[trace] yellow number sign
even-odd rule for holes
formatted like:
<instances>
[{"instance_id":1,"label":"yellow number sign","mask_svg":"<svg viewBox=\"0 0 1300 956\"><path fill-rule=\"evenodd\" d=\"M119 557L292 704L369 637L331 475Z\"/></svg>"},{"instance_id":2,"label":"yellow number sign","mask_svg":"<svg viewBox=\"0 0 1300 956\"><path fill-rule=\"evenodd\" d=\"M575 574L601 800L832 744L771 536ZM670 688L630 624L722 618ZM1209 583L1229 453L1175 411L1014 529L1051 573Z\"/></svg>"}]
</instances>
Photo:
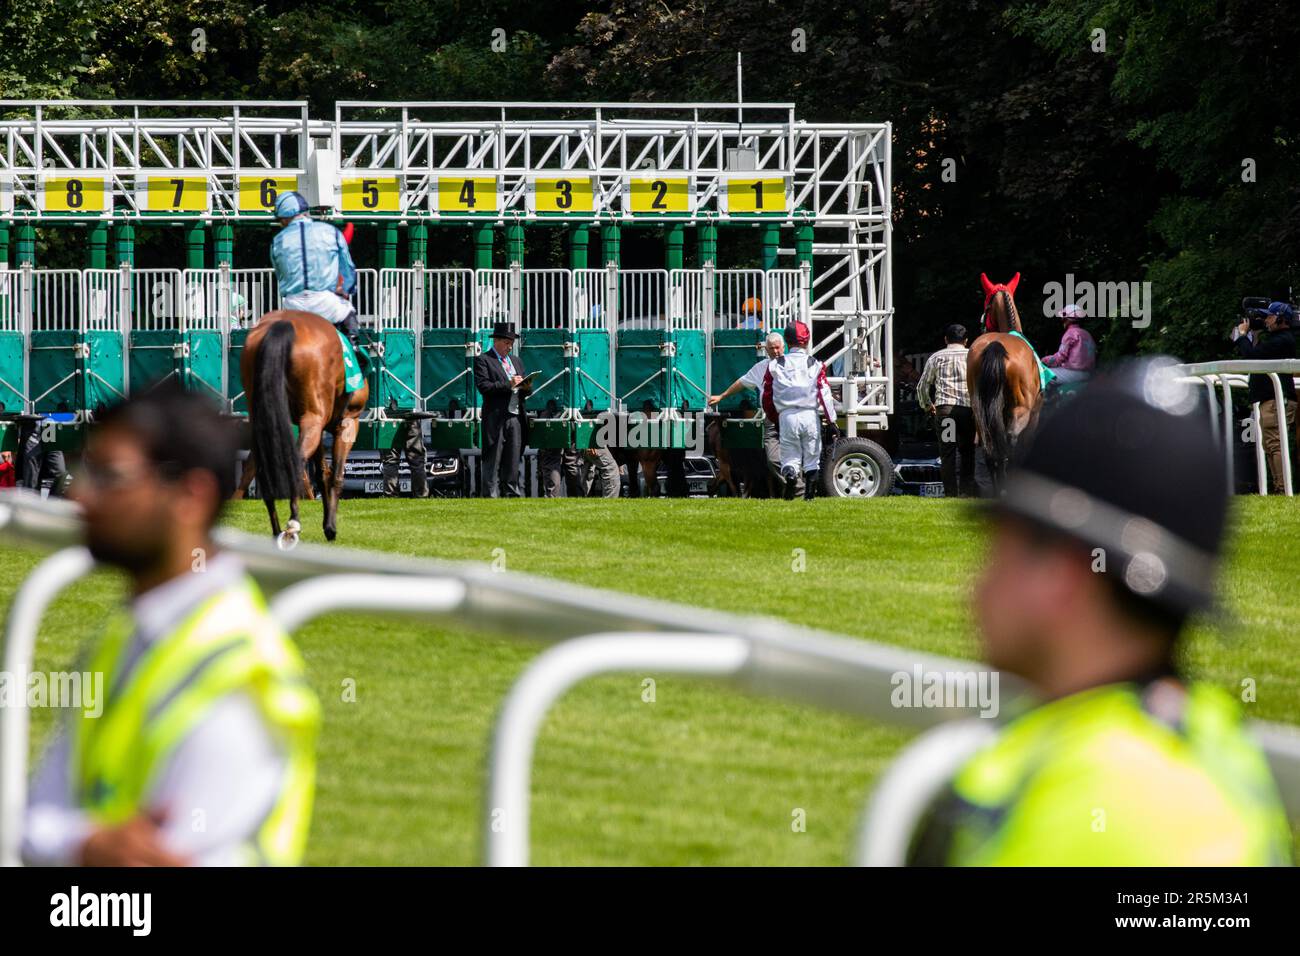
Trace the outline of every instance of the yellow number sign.
<instances>
[{"instance_id":1,"label":"yellow number sign","mask_svg":"<svg viewBox=\"0 0 1300 956\"><path fill-rule=\"evenodd\" d=\"M400 176L362 176L342 178L342 189L341 211L353 213L382 212L401 212L401 191Z\"/></svg>"},{"instance_id":2,"label":"yellow number sign","mask_svg":"<svg viewBox=\"0 0 1300 956\"><path fill-rule=\"evenodd\" d=\"M43 211L48 212L71 213L101 213L106 211L109 193L105 177L72 173L64 175L42 177Z\"/></svg>"},{"instance_id":3,"label":"yellow number sign","mask_svg":"<svg viewBox=\"0 0 1300 956\"><path fill-rule=\"evenodd\" d=\"M783 213L787 211L786 187L784 178L732 178L726 182L726 212L731 213Z\"/></svg>"},{"instance_id":4,"label":"yellow number sign","mask_svg":"<svg viewBox=\"0 0 1300 956\"><path fill-rule=\"evenodd\" d=\"M594 192L592 180L589 176L538 179L534 181L533 198L533 208L537 213L591 213L594 209Z\"/></svg>"},{"instance_id":5,"label":"yellow number sign","mask_svg":"<svg viewBox=\"0 0 1300 956\"><path fill-rule=\"evenodd\" d=\"M152 212L205 212L208 208L208 183L205 176L186 176L178 172L174 174L152 175L146 179L146 193L145 210Z\"/></svg>"},{"instance_id":6,"label":"yellow number sign","mask_svg":"<svg viewBox=\"0 0 1300 956\"><path fill-rule=\"evenodd\" d=\"M642 213L690 213L690 179L662 177L659 178L639 178L630 180L628 194L630 211L635 214Z\"/></svg>"},{"instance_id":7,"label":"yellow number sign","mask_svg":"<svg viewBox=\"0 0 1300 956\"><path fill-rule=\"evenodd\" d=\"M464 213L495 212L498 208L498 195L496 177L444 177L438 179L437 190L438 211L443 212L460 212Z\"/></svg>"},{"instance_id":8,"label":"yellow number sign","mask_svg":"<svg viewBox=\"0 0 1300 956\"><path fill-rule=\"evenodd\" d=\"M280 195L297 189L297 178L268 172L263 175L240 175L238 182L238 208L241 213L272 212L276 202Z\"/></svg>"}]
</instances>

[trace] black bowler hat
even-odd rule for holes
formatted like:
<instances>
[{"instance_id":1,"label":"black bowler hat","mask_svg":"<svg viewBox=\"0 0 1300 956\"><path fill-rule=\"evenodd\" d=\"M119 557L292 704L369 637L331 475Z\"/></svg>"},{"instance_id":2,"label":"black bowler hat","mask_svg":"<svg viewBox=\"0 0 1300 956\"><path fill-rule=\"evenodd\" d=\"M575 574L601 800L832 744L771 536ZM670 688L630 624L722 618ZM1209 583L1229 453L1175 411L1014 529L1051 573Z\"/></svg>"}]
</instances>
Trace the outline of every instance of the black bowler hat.
<instances>
[{"instance_id":1,"label":"black bowler hat","mask_svg":"<svg viewBox=\"0 0 1300 956\"><path fill-rule=\"evenodd\" d=\"M996 513L1015 515L1090 547L1104 549L1107 573L1115 574L1133 596L1179 613L1213 608L1217 567L1225 533L1230 492L1223 449L1212 432L1209 415L1191 386L1180 381L1173 359L1163 358L1144 362L1132 362L1098 378L1048 416L1021 445L1004 495L991 506Z\"/></svg>"},{"instance_id":2,"label":"black bowler hat","mask_svg":"<svg viewBox=\"0 0 1300 956\"><path fill-rule=\"evenodd\" d=\"M514 329L513 325L507 322L498 322L493 324L492 339L505 338L513 341L518 338L517 334Z\"/></svg>"}]
</instances>

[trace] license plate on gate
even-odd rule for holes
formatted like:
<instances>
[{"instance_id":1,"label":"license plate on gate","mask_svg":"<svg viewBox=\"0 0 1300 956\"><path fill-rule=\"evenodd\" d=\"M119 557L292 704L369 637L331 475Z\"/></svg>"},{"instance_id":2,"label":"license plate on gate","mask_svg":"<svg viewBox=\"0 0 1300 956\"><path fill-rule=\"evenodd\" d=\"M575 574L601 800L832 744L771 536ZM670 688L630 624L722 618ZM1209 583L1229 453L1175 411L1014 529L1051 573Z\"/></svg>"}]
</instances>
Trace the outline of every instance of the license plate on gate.
<instances>
[{"instance_id":1,"label":"license plate on gate","mask_svg":"<svg viewBox=\"0 0 1300 956\"><path fill-rule=\"evenodd\" d=\"M364 484L364 494L383 494L384 490L384 485L382 480L367 480ZM399 480L399 488L401 492L410 492L411 488L411 480L408 478Z\"/></svg>"},{"instance_id":2,"label":"license plate on gate","mask_svg":"<svg viewBox=\"0 0 1300 956\"><path fill-rule=\"evenodd\" d=\"M944 497L944 486L942 482L927 482L920 485L919 493L921 497Z\"/></svg>"}]
</instances>

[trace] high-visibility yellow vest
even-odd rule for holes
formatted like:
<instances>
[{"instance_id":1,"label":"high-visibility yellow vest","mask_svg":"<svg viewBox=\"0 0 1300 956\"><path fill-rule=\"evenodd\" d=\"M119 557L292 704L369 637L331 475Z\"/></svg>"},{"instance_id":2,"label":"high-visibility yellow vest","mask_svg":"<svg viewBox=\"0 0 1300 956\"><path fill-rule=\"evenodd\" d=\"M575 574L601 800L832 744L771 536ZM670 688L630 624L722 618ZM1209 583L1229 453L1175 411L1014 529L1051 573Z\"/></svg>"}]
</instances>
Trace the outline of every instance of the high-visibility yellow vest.
<instances>
[{"instance_id":1,"label":"high-visibility yellow vest","mask_svg":"<svg viewBox=\"0 0 1300 956\"><path fill-rule=\"evenodd\" d=\"M1245 731L1236 702L1216 687L1194 684L1188 689L1178 721L1166 723L1144 708L1142 688L1132 683L1097 687L1036 707L1010 722L990 745L970 759L959 771L913 842L913 862L950 865L1173 866L1287 865L1291 858L1291 836L1282 805L1264 756Z\"/></svg>"},{"instance_id":2,"label":"high-visibility yellow vest","mask_svg":"<svg viewBox=\"0 0 1300 956\"><path fill-rule=\"evenodd\" d=\"M108 695L101 716L80 716L74 720L71 754L73 780L78 788L80 803L100 825L117 825L137 815L169 756L216 702L237 691L250 695L287 756L286 774L277 802L246 851L248 864L295 865L301 862L309 826L315 784L315 745L320 722L320 702L305 681L303 661L288 637L270 616L263 597L252 579L245 578L203 602L178 628L149 645L137 660L122 684L120 671L132 631L130 624L111 628L91 658L90 672L103 674Z\"/></svg>"}]
</instances>

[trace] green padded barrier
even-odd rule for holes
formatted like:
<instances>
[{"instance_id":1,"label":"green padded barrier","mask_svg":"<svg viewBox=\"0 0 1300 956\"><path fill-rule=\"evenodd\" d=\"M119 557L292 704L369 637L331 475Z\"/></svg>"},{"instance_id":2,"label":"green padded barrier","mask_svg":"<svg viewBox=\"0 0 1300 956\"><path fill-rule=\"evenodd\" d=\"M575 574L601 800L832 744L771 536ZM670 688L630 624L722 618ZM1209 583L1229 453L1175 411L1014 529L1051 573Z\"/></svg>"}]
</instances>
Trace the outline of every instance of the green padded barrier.
<instances>
[{"instance_id":1,"label":"green padded barrier","mask_svg":"<svg viewBox=\"0 0 1300 956\"><path fill-rule=\"evenodd\" d=\"M241 375L240 364L245 343L249 330L245 329L230 330L229 337L228 360L229 376L227 386L227 397L232 400L232 409L235 414L246 415L248 411L247 403L243 395L244 389Z\"/></svg>"},{"instance_id":2,"label":"green padded barrier","mask_svg":"<svg viewBox=\"0 0 1300 956\"><path fill-rule=\"evenodd\" d=\"M40 414L59 410L74 411L81 409L80 360L77 353L82 340L79 332L71 330L44 330L31 332L29 365L30 377L29 393L35 402L35 410Z\"/></svg>"},{"instance_id":3,"label":"green padded barrier","mask_svg":"<svg viewBox=\"0 0 1300 956\"><path fill-rule=\"evenodd\" d=\"M427 411L449 414L453 407L463 414L465 410L478 407L481 402L473 381L473 357L467 354L467 347L472 340L472 331L466 327L445 329L426 329L422 334L422 346L420 356L420 382Z\"/></svg>"},{"instance_id":4,"label":"green padded barrier","mask_svg":"<svg viewBox=\"0 0 1300 956\"><path fill-rule=\"evenodd\" d=\"M609 392L611 387L610 374L610 340L608 332L602 329L580 329L576 333L578 352L575 385L575 406L580 410L586 409L589 401L596 412L610 409L612 402Z\"/></svg>"},{"instance_id":5,"label":"green padded barrier","mask_svg":"<svg viewBox=\"0 0 1300 956\"><path fill-rule=\"evenodd\" d=\"M711 387L715 394L723 391L752 367L761 357L758 347L764 333L756 329L718 329L713 334L713 345L711 355ZM719 405L719 411L733 411L738 409L743 399L748 398L752 406L758 406L757 393L747 390L731 395Z\"/></svg>"},{"instance_id":6,"label":"green padded barrier","mask_svg":"<svg viewBox=\"0 0 1300 956\"><path fill-rule=\"evenodd\" d=\"M211 330L197 330L184 333L188 354L184 367L185 387L214 399L222 396L222 336L220 332Z\"/></svg>"},{"instance_id":7,"label":"green padded barrier","mask_svg":"<svg viewBox=\"0 0 1300 956\"><path fill-rule=\"evenodd\" d=\"M662 374L663 364L661 353L666 334L664 330L652 329L648 330L621 330L617 333L616 390L618 399L625 402L628 411L639 411L648 399L657 410L667 407L670 399L666 376Z\"/></svg>"},{"instance_id":8,"label":"green padded barrier","mask_svg":"<svg viewBox=\"0 0 1300 956\"><path fill-rule=\"evenodd\" d=\"M126 389L123 370L123 336L117 331L91 330L84 333L84 342L89 353L83 364L82 408L92 411L101 406L111 405L124 400Z\"/></svg>"},{"instance_id":9,"label":"green padded barrier","mask_svg":"<svg viewBox=\"0 0 1300 956\"><path fill-rule=\"evenodd\" d=\"M549 401L553 401L560 413L569 406L571 389L568 362L565 357L565 346L570 340L568 331L564 329L531 329L524 333L519 341L518 353L523 370L530 374L536 372L537 376L533 381L534 390L528 398L528 407L542 414Z\"/></svg>"},{"instance_id":10,"label":"green padded barrier","mask_svg":"<svg viewBox=\"0 0 1300 956\"><path fill-rule=\"evenodd\" d=\"M379 362L372 356L370 363L370 391L369 408L395 408L401 411L416 409L415 346L414 333L406 330L384 330L372 337L383 346L383 358Z\"/></svg>"},{"instance_id":11,"label":"green padded barrier","mask_svg":"<svg viewBox=\"0 0 1300 956\"><path fill-rule=\"evenodd\" d=\"M24 336L19 332L7 332L0 332L0 411L9 413L22 412L24 408Z\"/></svg>"},{"instance_id":12,"label":"green padded barrier","mask_svg":"<svg viewBox=\"0 0 1300 956\"><path fill-rule=\"evenodd\" d=\"M183 363L176 358L176 347L181 343L181 333L175 329L159 330L137 330L130 333L129 367L131 388L133 392L137 392L170 376L175 373L179 374Z\"/></svg>"},{"instance_id":13,"label":"green padded barrier","mask_svg":"<svg viewBox=\"0 0 1300 956\"><path fill-rule=\"evenodd\" d=\"M670 404L673 409L691 411L704 411L707 395L705 389L706 378L705 373L705 333L701 330L676 330L672 334L676 354L673 360L674 374L671 385Z\"/></svg>"}]
</instances>

